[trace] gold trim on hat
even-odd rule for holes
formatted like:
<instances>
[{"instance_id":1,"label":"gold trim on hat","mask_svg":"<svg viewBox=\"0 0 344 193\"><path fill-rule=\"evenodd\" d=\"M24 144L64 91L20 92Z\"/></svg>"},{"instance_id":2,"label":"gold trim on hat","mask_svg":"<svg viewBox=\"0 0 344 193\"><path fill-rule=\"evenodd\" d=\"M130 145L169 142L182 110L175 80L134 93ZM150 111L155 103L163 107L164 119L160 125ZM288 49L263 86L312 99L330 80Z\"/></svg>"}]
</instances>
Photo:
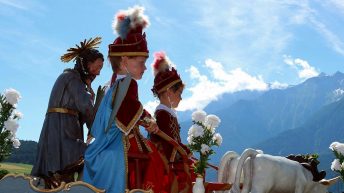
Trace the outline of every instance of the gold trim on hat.
<instances>
[{"instance_id":1,"label":"gold trim on hat","mask_svg":"<svg viewBox=\"0 0 344 193\"><path fill-rule=\"evenodd\" d=\"M146 52L109 52L109 56L143 56L147 57L150 55Z\"/></svg>"},{"instance_id":2,"label":"gold trim on hat","mask_svg":"<svg viewBox=\"0 0 344 193\"><path fill-rule=\"evenodd\" d=\"M159 90L158 89L158 94L159 94L164 91L166 90L175 84L179 83L177 82L182 82L181 79L178 79L168 84Z\"/></svg>"},{"instance_id":3,"label":"gold trim on hat","mask_svg":"<svg viewBox=\"0 0 344 193\"><path fill-rule=\"evenodd\" d=\"M121 38L122 44L111 44L108 46L112 47L127 46L131 46L140 44L145 38L140 39L142 40L137 41L137 39L135 36L136 42L132 43L128 43L124 44L123 42L123 38L122 40Z\"/></svg>"}]
</instances>

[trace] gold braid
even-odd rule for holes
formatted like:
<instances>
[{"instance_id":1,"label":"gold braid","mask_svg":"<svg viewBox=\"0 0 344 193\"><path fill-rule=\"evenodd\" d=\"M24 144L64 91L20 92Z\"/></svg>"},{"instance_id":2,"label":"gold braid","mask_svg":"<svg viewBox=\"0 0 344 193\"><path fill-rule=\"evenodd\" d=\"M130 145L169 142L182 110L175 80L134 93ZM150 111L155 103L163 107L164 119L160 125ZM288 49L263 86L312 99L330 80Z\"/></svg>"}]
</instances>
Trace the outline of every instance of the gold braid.
<instances>
[{"instance_id":1,"label":"gold braid","mask_svg":"<svg viewBox=\"0 0 344 193\"><path fill-rule=\"evenodd\" d=\"M97 45L101 43L101 37L97 37L93 39L91 38L88 40L85 39L84 41L80 42L80 46L76 44L76 47L72 48L70 48L66 51L68 52L62 56L61 57L61 61L66 63L74 59L80 55L84 50L95 48L99 48L98 47Z\"/></svg>"}]
</instances>

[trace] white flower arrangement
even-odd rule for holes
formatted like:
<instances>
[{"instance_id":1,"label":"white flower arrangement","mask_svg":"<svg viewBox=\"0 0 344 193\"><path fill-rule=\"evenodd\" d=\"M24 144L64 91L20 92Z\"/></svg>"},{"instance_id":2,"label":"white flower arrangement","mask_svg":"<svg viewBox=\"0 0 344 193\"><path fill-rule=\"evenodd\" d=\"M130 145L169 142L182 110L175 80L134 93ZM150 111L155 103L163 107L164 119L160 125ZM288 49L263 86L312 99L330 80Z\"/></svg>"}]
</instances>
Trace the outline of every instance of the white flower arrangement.
<instances>
[{"instance_id":1,"label":"white flower arrangement","mask_svg":"<svg viewBox=\"0 0 344 193\"><path fill-rule=\"evenodd\" d=\"M331 170L336 171L342 170L341 169L341 165L339 159L335 159L331 164Z\"/></svg>"},{"instance_id":2,"label":"white flower arrangement","mask_svg":"<svg viewBox=\"0 0 344 193\"><path fill-rule=\"evenodd\" d=\"M8 120L4 122L4 129L11 132L13 134L15 134L16 133L18 128L19 128L19 124L15 121L17 120L12 119L8 119Z\"/></svg>"},{"instance_id":3,"label":"white flower arrangement","mask_svg":"<svg viewBox=\"0 0 344 193\"><path fill-rule=\"evenodd\" d=\"M199 110L192 113L192 120L195 122L204 123L206 119L206 112L202 111L203 110Z\"/></svg>"},{"instance_id":4,"label":"white flower arrangement","mask_svg":"<svg viewBox=\"0 0 344 193\"><path fill-rule=\"evenodd\" d=\"M14 89L10 88L5 90L4 94L0 94L0 162L7 158L11 153L12 149L12 145L15 148L19 148L20 144L20 141L15 137L17 131L20 125L16 122L23 117L22 113L16 110L16 107L18 102L21 97L19 92Z\"/></svg>"},{"instance_id":5,"label":"white flower arrangement","mask_svg":"<svg viewBox=\"0 0 344 193\"><path fill-rule=\"evenodd\" d=\"M342 180L344 180L344 144L342 143L337 142L333 142L333 144L332 142L329 148L333 151L333 152L336 158L331 164L331 170L332 170L340 174Z\"/></svg>"},{"instance_id":6,"label":"white flower arrangement","mask_svg":"<svg viewBox=\"0 0 344 193\"><path fill-rule=\"evenodd\" d=\"M220 122L219 116L218 118L216 115L208 115L207 117L206 115L205 124L207 127L208 128L215 128L219 126Z\"/></svg>"},{"instance_id":7,"label":"white flower arrangement","mask_svg":"<svg viewBox=\"0 0 344 193\"><path fill-rule=\"evenodd\" d=\"M200 175L204 175L204 172L207 167L207 163L209 159L209 156L215 153L211 146L220 146L223 140L221 135L215 132L221 121L220 118L215 115L208 115L203 111L199 110L192 113L192 120L194 124L191 126L188 132L188 138L187 136L188 146L191 151L199 153L199 159L194 165L194 169L195 173Z\"/></svg>"},{"instance_id":8,"label":"white flower arrangement","mask_svg":"<svg viewBox=\"0 0 344 193\"><path fill-rule=\"evenodd\" d=\"M222 136L218 133L216 133L213 137L213 139L218 146L220 146L221 145L223 140Z\"/></svg>"}]
</instances>

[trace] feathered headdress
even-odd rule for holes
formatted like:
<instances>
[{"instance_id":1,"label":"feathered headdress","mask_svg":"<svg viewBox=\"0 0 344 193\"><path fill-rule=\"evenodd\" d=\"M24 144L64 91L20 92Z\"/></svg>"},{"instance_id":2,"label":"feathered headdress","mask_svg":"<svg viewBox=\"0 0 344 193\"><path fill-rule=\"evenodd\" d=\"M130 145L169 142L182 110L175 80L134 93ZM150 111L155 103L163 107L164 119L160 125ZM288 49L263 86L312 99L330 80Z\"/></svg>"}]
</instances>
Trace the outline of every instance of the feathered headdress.
<instances>
[{"instance_id":1,"label":"feathered headdress","mask_svg":"<svg viewBox=\"0 0 344 193\"><path fill-rule=\"evenodd\" d=\"M70 48L66 51L68 52L62 56L61 57L61 61L66 63L74 59L74 60L84 51L88 49L94 49L99 47L97 45L101 43L101 37L97 37L93 39L91 38L88 40L85 39L84 41L80 42L80 46L76 44L76 47Z\"/></svg>"},{"instance_id":2,"label":"feathered headdress","mask_svg":"<svg viewBox=\"0 0 344 193\"><path fill-rule=\"evenodd\" d=\"M142 33L144 28L149 25L149 21L147 16L143 14L144 10L144 7L135 6L135 7L124 10L119 11L116 15L112 24L113 29L118 33L119 37L116 38L113 43L109 45L109 56L141 56L148 57L149 51L147 45L146 37L145 33Z\"/></svg>"},{"instance_id":3,"label":"feathered headdress","mask_svg":"<svg viewBox=\"0 0 344 193\"><path fill-rule=\"evenodd\" d=\"M123 10L119 11L115 17L113 22L112 25L113 30L123 39L126 39L128 34L131 32L142 33L142 30L149 25L149 20L147 16L143 14L144 10L144 7L137 6L130 8L127 10Z\"/></svg>"},{"instance_id":4,"label":"feathered headdress","mask_svg":"<svg viewBox=\"0 0 344 193\"><path fill-rule=\"evenodd\" d=\"M152 65L155 77L154 80L154 84L152 90L155 95L157 95L167 90L167 89L180 82L182 83L182 81L180 77L175 68L175 66L169 59L163 51L158 52L154 53L154 60Z\"/></svg>"},{"instance_id":5,"label":"feathered headdress","mask_svg":"<svg viewBox=\"0 0 344 193\"><path fill-rule=\"evenodd\" d=\"M159 51L161 52L155 52L154 55L154 60L152 64L153 71L155 76L160 72L166 71L168 68L170 71L172 67L175 67L170 60L166 55L167 54L163 51Z\"/></svg>"}]
</instances>

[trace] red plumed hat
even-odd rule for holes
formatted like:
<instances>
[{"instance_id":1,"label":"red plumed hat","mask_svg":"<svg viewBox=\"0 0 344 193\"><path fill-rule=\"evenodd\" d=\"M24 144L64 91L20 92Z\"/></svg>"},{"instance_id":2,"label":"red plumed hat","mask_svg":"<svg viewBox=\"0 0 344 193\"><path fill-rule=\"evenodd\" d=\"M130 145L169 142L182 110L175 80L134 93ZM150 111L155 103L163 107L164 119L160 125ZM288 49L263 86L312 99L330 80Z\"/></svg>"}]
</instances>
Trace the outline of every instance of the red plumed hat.
<instances>
[{"instance_id":1,"label":"red plumed hat","mask_svg":"<svg viewBox=\"0 0 344 193\"><path fill-rule=\"evenodd\" d=\"M155 78L154 79L154 84L152 89L153 93L157 95L165 91L169 88L178 83L182 83L182 81L176 69L174 68L172 63L166 55L165 52L161 51L162 52L158 52L154 53L154 61L152 65L152 67L154 71Z\"/></svg>"},{"instance_id":2,"label":"red plumed hat","mask_svg":"<svg viewBox=\"0 0 344 193\"><path fill-rule=\"evenodd\" d=\"M147 46L146 36L145 33L142 33L143 29L149 25L149 21L147 16L143 14L144 10L143 7L136 6L127 10L122 10L117 13L114 19L112 26L119 36L115 40L112 44L109 45L109 51L108 56L144 56L148 57L149 52Z\"/></svg>"}]
</instances>

